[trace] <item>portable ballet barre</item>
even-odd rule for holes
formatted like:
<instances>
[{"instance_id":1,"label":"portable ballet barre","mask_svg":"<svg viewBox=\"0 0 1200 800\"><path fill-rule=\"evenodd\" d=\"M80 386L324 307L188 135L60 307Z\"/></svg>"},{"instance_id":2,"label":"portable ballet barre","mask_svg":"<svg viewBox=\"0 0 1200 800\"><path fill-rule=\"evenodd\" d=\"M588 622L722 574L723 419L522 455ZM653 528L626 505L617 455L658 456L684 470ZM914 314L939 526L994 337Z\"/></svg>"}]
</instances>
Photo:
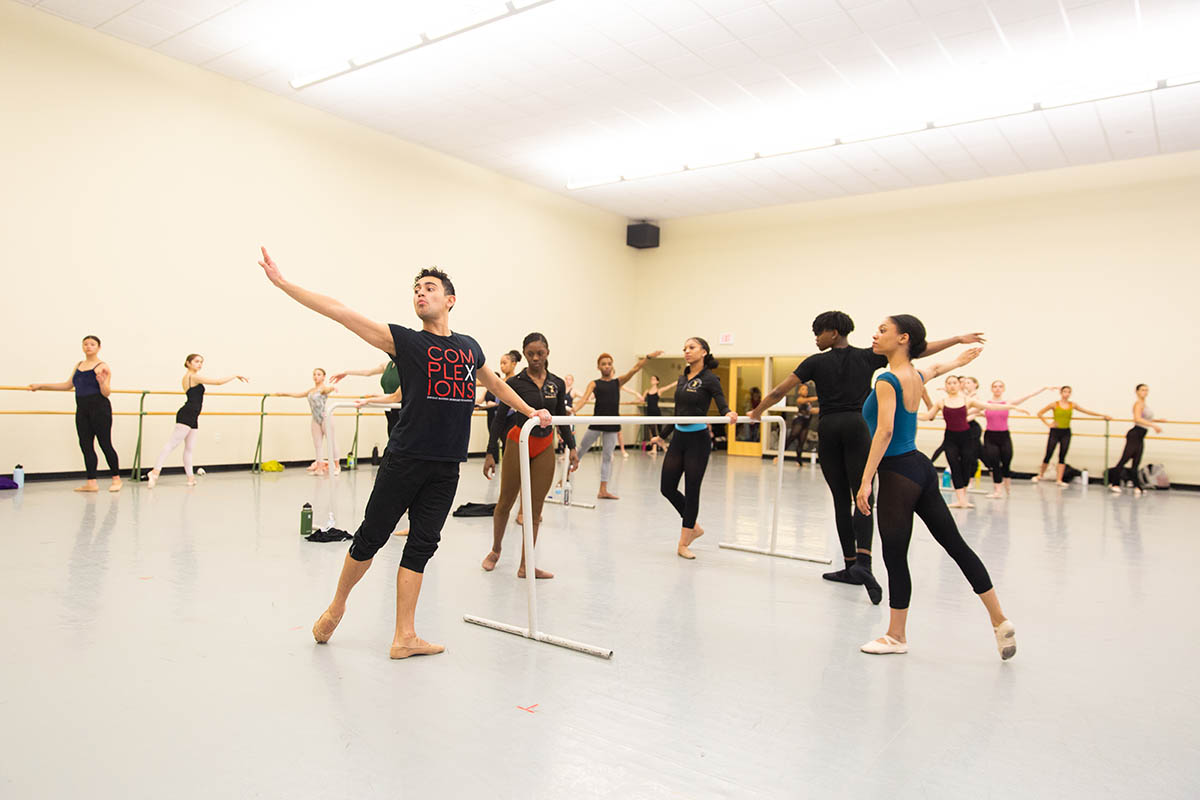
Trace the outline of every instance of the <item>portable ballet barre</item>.
<instances>
[{"instance_id":1,"label":"portable ballet barre","mask_svg":"<svg viewBox=\"0 0 1200 800\"><path fill-rule=\"evenodd\" d=\"M533 523L531 473L528 443L533 428L539 425L538 418L529 418L522 427L518 444L522 493L522 527L527 579L528 626L524 628L506 623L472 615L464 615L465 622L493 629L607 659L613 655L612 649L600 647L545 633L538 629L535 549L533 539ZM552 416L551 425L594 424L730 424L727 417L677 416L640 417L630 416L594 417L573 416ZM771 551L775 547L782 493L783 471L784 462L781 458L778 463L771 531ZM739 423L760 424L779 424L783 435L786 422L782 417L765 417L760 421L739 419Z\"/></svg>"}]
</instances>

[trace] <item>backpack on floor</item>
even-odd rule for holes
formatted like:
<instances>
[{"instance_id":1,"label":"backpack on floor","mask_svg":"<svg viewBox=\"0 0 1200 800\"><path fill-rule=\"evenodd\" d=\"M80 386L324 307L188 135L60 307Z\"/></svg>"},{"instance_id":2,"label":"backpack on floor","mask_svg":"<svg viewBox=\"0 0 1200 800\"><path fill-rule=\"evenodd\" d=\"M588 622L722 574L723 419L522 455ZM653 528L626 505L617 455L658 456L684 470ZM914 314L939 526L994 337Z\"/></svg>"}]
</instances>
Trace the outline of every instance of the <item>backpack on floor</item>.
<instances>
[{"instance_id":1,"label":"backpack on floor","mask_svg":"<svg viewBox=\"0 0 1200 800\"><path fill-rule=\"evenodd\" d=\"M1160 489L1170 489L1170 484L1169 477L1163 465L1159 464L1148 464L1140 468L1139 473L1140 482L1145 488Z\"/></svg>"},{"instance_id":2,"label":"backpack on floor","mask_svg":"<svg viewBox=\"0 0 1200 800\"><path fill-rule=\"evenodd\" d=\"M1062 479L1064 483L1072 483L1076 478L1081 477L1082 472L1068 464L1064 464L1064 470Z\"/></svg>"}]
</instances>

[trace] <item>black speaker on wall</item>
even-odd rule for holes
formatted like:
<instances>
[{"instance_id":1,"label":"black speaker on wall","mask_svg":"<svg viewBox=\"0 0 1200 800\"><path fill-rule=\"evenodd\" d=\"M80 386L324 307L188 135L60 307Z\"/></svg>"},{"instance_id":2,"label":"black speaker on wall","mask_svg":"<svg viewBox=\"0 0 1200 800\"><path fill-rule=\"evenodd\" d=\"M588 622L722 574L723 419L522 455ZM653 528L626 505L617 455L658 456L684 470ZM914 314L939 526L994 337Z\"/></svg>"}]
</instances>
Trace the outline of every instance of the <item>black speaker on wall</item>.
<instances>
[{"instance_id":1,"label":"black speaker on wall","mask_svg":"<svg viewBox=\"0 0 1200 800\"><path fill-rule=\"evenodd\" d=\"M660 230L658 226L644 222L627 225L627 245L639 249L655 248L659 246L660 240Z\"/></svg>"}]
</instances>

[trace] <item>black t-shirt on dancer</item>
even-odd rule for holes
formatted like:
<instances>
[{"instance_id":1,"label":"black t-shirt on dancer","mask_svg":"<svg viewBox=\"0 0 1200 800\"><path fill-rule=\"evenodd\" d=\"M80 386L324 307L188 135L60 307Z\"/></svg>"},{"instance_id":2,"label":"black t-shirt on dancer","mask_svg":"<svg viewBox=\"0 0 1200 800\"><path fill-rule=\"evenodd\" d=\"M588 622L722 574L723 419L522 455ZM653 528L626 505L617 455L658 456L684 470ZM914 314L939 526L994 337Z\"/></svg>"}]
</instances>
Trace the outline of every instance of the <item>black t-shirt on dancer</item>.
<instances>
[{"instance_id":1,"label":"black t-shirt on dancer","mask_svg":"<svg viewBox=\"0 0 1200 800\"><path fill-rule=\"evenodd\" d=\"M594 380L594 393L595 403L593 412L595 416L617 416L621 413L619 408L620 400L620 382L616 378L608 380L598 379ZM620 425L590 425L588 429L606 432L618 432L622 429Z\"/></svg>"},{"instance_id":2,"label":"black t-shirt on dancer","mask_svg":"<svg viewBox=\"0 0 1200 800\"><path fill-rule=\"evenodd\" d=\"M719 378L707 368L694 377L689 378L687 371L679 377L674 394L674 416L707 416L710 405L714 400L721 415L729 414L730 410Z\"/></svg>"},{"instance_id":3,"label":"black t-shirt on dancer","mask_svg":"<svg viewBox=\"0 0 1200 800\"><path fill-rule=\"evenodd\" d=\"M387 449L395 455L421 460L459 462L466 460L470 434L471 419L476 397L477 372L484 368L485 356L479 344L470 336L458 333L443 336L390 324L403 399L398 421L391 434Z\"/></svg>"},{"instance_id":4,"label":"black t-shirt on dancer","mask_svg":"<svg viewBox=\"0 0 1200 800\"><path fill-rule=\"evenodd\" d=\"M844 348L834 348L808 357L798 365L793 374L803 382L815 382L821 413L825 416L836 413L853 412L861 413L863 405L872 388L871 379L876 371L888 365L887 357L874 353L871 349L848 346Z\"/></svg>"},{"instance_id":5,"label":"black t-shirt on dancer","mask_svg":"<svg viewBox=\"0 0 1200 800\"><path fill-rule=\"evenodd\" d=\"M533 409L546 409L554 416L567 416L565 381L551 373L547 373L544 383L540 388L528 375L527 368L505 382ZM487 452L495 458L499 458L500 442L512 426L523 426L528 417L514 411L501 401L496 409L496 418L489 432ZM559 434L570 449L575 449L576 445L571 426L558 426ZM540 426L531 431L531 437L540 438L552 436L553 428Z\"/></svg>"}]
</instances>

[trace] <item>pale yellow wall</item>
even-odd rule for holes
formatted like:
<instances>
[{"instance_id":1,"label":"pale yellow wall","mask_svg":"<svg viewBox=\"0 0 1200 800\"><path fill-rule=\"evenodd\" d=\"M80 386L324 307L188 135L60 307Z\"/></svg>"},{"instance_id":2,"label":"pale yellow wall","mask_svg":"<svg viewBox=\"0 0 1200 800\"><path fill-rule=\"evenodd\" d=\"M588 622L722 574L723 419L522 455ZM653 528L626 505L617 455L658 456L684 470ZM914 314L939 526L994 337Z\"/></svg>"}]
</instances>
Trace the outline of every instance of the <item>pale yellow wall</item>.
<instances>
[{"instance_id":1,"label":"pale yellow wall","mask_svg":"<svg viewBox=\"0 0 1200 800\"><path fill-rule=\"evenodd\" d=\"M176 388L187 352L203 353L209 374L246 373L251 391L303 390L315 365L332 370L372 366L385 358L340 327L292 303L266 282L255 263L259 243L267 244L291 281L329 293L377 319L412 325L411 279L419 267L436 262L453 276L460 294L451 324L479 339L493 365L531 329L541 329L552 342L552 369L589 377L598 347L628 363L639 346L615 312L629 291L633 254L624 244L625 220L13 3L0 4L0 254L5 339L0 384L59 381L68 376L87 332L101 336L116 388ZM0 472L20 460L32 472L81 469L71 417L0 417ZM248 462L253 454L258 419L208 416L202 416L198 463ZM309 458L312 446L305 417L267 420L267 458ZM73 408L72 396L0 392L0 409ZM148 422L144 458L152 460L174 423L169 416ZM133 417L119 417L115 441L127 467L137 434ZM257 399L207 401L205 411L258 409ZM367 424L364 449L384 440L382 419ZM307 411L304 400L271 400L268 408ZM148 400L149 409L175 411L178 397ZM378 382L355 378L349 387L369 392ZM116 410L136 410L136 398L119 397ZM338 443L348 445L351 426L341 424ZM472 447L480 449L482 425L477 424Z\"/></svg>"},{"instance_id":2,"label":"pale yellow wall","mask_svg":"<svg viewBox=\"0 0 1200 800\"><path fill-rule=\"evenodd\" d=\"M848 312L859 326L851 341L867 347L873 327L888 313L913 313L923 319L933 337L984 329L990 340L983 356L967 371L986 383L999 376L1016 392L1051 383L1072 383L1076 400L1093 409L1128 418L1136 382L1151 384L1150 406L1161 416L1200 421L1200 372L1195 368L1196 304L1200 291L1200 153L1192 153L863 197L664 222L660 249L637 254L640 295L637 338L677 347L688 334L706 336L720 356L805 352L812 349L811 320L820 311L837 308ZM1177 479L1200 483L1200 444L1148 443L1148 460L1165 462ZM1037 423L1024 424L1038 436L1017 436L1017 468L1033 469L1046 439ZM1103 463L1102 444L1076 436L1069 462L1096 471ZM1166 434L1200 438L1200 426L1170 426ZM941 434L923 434L920 444L928 453ZM734 346L715 345L722 332L734 333ZM1097 431L1100 427L1081 423L1076 432ZM1121 437L1129 424L1113 423Z\"/></svg>"}]
</instances>

